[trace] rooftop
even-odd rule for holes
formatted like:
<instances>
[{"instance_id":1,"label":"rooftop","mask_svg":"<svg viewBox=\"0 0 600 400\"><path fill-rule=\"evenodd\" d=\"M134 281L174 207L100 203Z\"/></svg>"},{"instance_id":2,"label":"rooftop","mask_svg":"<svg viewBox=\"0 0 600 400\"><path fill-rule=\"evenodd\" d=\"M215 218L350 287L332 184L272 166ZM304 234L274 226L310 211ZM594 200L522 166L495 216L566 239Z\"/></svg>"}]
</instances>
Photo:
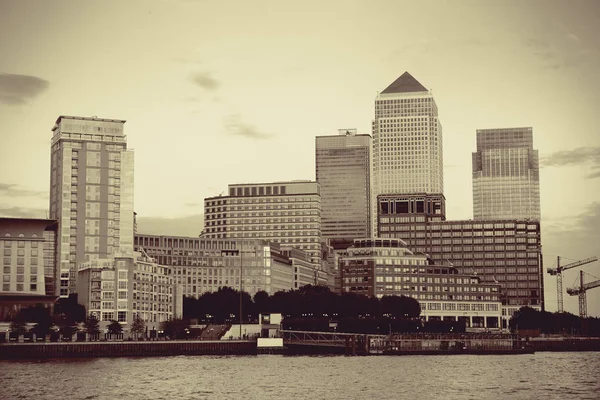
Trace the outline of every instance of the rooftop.
<instances>
[{"instance_id":1,"label":"rooftop","mask_svg":"<svg viewBox=\"0 0 600 400\"><path fill-rule=\"evenodd\" d=\"M384 90L380 93L385 94L399 93L418 92L427 92L428 90L420 83L409 73L405 72Z\"/></svg>"},{"instance_id":2,"label":"rooftop","mask_svg":"<svg viewBox=\"0 0 600 400\"><path fill-rule=\"evenodd\" d=\"M90 121L114 122L120 123L124 123L127 121L125 120L109 119L99 118L95 116L89 117L82 117L74 116L60 115L56 121L56 124L60 123L61 119L85 120Z\"/></svg>"}]
</instances>

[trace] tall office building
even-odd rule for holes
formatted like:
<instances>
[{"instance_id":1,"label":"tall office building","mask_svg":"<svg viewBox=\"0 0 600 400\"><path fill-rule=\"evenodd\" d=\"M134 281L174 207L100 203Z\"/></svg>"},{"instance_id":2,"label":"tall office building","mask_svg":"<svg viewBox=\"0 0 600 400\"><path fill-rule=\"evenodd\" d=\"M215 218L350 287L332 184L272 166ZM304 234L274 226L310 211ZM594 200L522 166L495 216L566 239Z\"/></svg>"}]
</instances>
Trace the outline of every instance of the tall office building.
<instances>
[{"instance_id":1,"label":"tall office building","mask_svg":"<svg viewBox=\"0 0 600 400\"><path fill-rule=\"evenodd\" d=\"M321 265L321 200L319 183L312 181L284 182L229 185L229 196L218 196L205 199L205 223L204 238L245 238L260 239L281 244L282 248L298 248L309 253L311 262L316 265Z\"/></svg>"},{"instance_id":2,"label":"tall office building","mask_svg":"<svg viewBox=\"0 0 600 400\"><path fill-rule=\"evenodd\" d=\"M321 226L322 236L334 241L342 239L366 238L370 236L371 223L370 200L371 135L356 134L356 129L340 129L338 135L316 136L316 179L320 186L321 194Z\"/></svg>"},{"instance_id":3,"label":"tall office building","mask_svg":"<svg viewBox=\"0 0 600 400\"><path fill-rule=\"evenodd\" d=\"M123 132L125 121L108 119L66 116L59 116L52 130L51 159L50 218L58 220L57 266L60 272L57 295L65 296L76 290L77 267L84 262L99 258L108 258L115 253L128 254L133 253L133 229L134 225L133 196L133 174L134 164L133 151L127 150L126 137Z\"/></svg>"},{"instance_id":4,"label":"tall office building","mask_svg":"<svg viewBox=\"0 0 600 400\"><path fill-rule=\"evenodd\" d=\"M432 94L409 73L405 72L376 97L375 104L375 118L373 122L373 182L372 193L373 229L376 229L376 197L380 194L425 193L443 193L443 154L442 129L438 117L437 106Z\"/></svg>"},{"instance_id":5,"label":"tall office building","mask_svg":"<svg viewBox=\"0 0 600 400\"><path fill-rule=\"evenodd\" d=\"M532 127L522 128L493 129L477 130L477 152L473 153L472 159L473 175L473 197L474 219L479 220L502 219L540 219L539 164L538 151L533 149L533 140Z\"/></svg>"}]
</instances>

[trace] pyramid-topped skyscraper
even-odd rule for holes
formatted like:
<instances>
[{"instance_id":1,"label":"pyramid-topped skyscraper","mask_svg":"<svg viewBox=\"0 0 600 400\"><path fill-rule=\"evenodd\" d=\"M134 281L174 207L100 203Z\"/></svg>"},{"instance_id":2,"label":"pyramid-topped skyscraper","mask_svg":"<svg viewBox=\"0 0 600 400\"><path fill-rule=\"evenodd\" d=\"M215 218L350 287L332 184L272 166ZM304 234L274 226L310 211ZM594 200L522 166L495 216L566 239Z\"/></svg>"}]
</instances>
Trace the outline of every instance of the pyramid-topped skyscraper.
<instances>
[{"instance_id":1,"label":"pyramid-topped skyscraper","mask_svg":"<svg viewBox=\"0 0 600 400\"><path fill-rule=\"evenodd\" d=\"M409 73L405 72L375 98L375 117L373 121L373 172L372 193L373 215L377 216L377 196L381 194L397 194L420 193L443 194L443 156L442 129L438 117L437 106L431 93ZM376 232L375 225L372 232Z\"/></svg>"},{"instance_id":2,"label":"pyramid-topped skyscraper","mask_svg":"<svg viewBox=\"0 0 600 400\"><path fill-rule=\"evenodd\" d=\"M420 83L409 73L405 72L391 84L383 91L380 93L385 94L398 93L421 92L428 92L428 90Z\"/></svg>"}]
</instances>

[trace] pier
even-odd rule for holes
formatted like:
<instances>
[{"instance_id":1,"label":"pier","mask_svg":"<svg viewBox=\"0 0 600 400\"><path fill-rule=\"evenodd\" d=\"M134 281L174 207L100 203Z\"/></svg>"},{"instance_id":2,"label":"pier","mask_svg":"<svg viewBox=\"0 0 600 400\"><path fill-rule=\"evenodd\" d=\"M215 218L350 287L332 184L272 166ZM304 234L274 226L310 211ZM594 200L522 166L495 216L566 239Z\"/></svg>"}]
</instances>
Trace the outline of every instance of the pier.
<instances>
[{"instance_id":1,"label":"pier","mask_svg":"<svg viewBox=\"0 0 600 400\"><path fill-rule=\"evenodd\" d=\"M298 331L281 330L280 332L284 340L284 346L292 353L340 354L353 355L428 355L455 354L512 354L533 353L533 349L515 335L509 334L470 333L452 334L411 334L377 335L349 333Z\"/></svg>"}]
</instances>

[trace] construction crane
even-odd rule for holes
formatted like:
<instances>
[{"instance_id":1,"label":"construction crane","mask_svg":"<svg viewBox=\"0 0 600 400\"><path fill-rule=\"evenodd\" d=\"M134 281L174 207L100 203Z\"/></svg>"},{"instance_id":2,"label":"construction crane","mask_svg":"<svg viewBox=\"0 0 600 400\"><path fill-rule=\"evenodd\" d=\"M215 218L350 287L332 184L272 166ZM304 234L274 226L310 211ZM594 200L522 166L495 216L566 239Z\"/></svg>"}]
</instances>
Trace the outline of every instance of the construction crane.
<instances>
[{"instance_id":1,"label":"construction crane","mask_svg":"<svg viewBox=\"0 0 600 400\"><path fill-rule=\"evenodd\" d=\"M590 263L598 260L598 257L594 256L583 260L576 261L572 263L562 266L560 264L560 256L557 256L557 264L556 268L548 268L547 271L550 275L557 277L557 294L558 312L561 313L563 312L563 296L562 273L563 271L572 268Z\"/></svg>"},{"instance_id":2,"label":"construction crane","mask_svg":"<svg viewBox=\"0 0 600 400\"><path fill-rule=\"evenodd\" d=\"M587 318L587 301L586 294L587 290L598 287L600 287L600 280L592 281L594 282L584 283L584 272L580 270L579 285L572 288L567 288L567 293L572 296L577 295L579 296L579 314L581 318Z\"/></svg>"}]
</instances>

